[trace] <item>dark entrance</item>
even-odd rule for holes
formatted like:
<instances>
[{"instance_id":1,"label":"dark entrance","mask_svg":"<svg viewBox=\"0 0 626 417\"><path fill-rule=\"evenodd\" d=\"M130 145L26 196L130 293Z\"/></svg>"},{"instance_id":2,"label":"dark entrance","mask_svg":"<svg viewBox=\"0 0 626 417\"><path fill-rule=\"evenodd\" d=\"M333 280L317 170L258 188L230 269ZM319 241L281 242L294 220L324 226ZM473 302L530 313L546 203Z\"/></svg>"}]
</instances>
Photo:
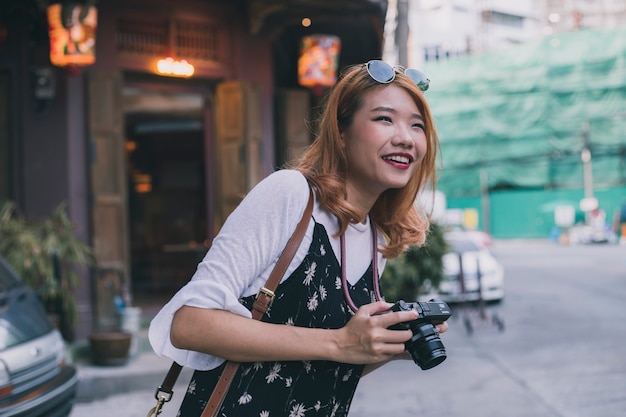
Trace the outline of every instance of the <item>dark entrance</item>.
<instances>
[{"instance_id":1,"label":"dark entrance","mask_svg":"<svg viewBox=\"0 0 626 417\"><path fill-rule=\"evenodd\" d=\"M127 114L126 119L126 146L128 169L128 188L131 272L132 292L136 302L168 298L189 280L207 249L207 221L204 137L202 118L161 113L157 114Z\"/></svg>"}]
</instances>

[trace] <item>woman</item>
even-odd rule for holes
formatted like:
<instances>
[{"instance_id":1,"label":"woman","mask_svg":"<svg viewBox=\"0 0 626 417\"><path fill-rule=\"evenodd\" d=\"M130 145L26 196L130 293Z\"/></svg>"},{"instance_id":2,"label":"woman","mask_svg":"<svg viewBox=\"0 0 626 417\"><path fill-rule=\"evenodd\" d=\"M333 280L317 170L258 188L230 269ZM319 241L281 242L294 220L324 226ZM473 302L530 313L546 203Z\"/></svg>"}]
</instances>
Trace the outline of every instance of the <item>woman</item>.
<instances>
[{"instance_id":1,"label":"woman","mask_svg":"<svg viewBox=\"0 0 626 417\"><path fill-rule=\"evenodd\" d=\"M150 340L155 351L195 370L179 414L185 417L200 416L226 360L241 362L218 416L305 416L310 409L315 416L346 416L359 379L364 373L393 359L406 358L404 343L412 336L411 330L388 330L389 326L417 318L415 311L386 313L391 304L380 300L377 283L386 258L398 256L409 244L424 244L429 219L413 207L418 192L428 180L433 181L438 143L429 108L417 83L425 90L429 81L417 70L400 71L379 60L348 68L327 97L314 143L294 167L273 173L256 186L229 217L191 281L175 295L150 324ZM315 196L313 215L302 243L276 291L274 303L262 321L249 319L252 300L265 281L304 211L311 186ZM448 327L445 322L437 327L441 333Z\"/></svg>"}]
</instances>

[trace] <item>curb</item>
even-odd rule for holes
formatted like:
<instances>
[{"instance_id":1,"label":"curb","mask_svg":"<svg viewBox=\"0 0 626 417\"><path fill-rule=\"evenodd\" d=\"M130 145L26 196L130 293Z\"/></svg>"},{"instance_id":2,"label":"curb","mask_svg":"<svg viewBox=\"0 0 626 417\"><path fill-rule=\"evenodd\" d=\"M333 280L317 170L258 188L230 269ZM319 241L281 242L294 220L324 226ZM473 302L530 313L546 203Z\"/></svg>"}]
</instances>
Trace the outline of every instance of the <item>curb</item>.
<instances>
[{"instance_id":1,"label":"curb","mask_svg":"<svg viewBox=\"0 0 626 417\"><path fill-rule=\"evenodd\" d=\"M78 385L76 396L76 402L87 402L108 397L117 394L143 390L156 390L163 380L171 364L170 359L158 357L153 353L144 352L129 360L124 366L99 366L88 364L77 364ZM183 368L178 381L189 381L193 372L190 368Z\"/></svg>"},{"instance_id":2,"label":"curb","mask_svg":"<svg viewBox=\"0 0 626 417\"><path fill-rule=\"evenodd\" d=\"M90 349L87 342L69 347L70 355L74 358L73 362L78 376L78 383L75 402L89 402L109 397L113 395L143 390L155 391L162 382L172 363L170 359L157 356L152 350L147 339L147 330L140 333L138 354L129 358L125 364L117 366L110 366L94 365L90 358ZM177 382L186 384L191 378L193 372L192 368L183 368Z\"/></svg>"}]
</instances>

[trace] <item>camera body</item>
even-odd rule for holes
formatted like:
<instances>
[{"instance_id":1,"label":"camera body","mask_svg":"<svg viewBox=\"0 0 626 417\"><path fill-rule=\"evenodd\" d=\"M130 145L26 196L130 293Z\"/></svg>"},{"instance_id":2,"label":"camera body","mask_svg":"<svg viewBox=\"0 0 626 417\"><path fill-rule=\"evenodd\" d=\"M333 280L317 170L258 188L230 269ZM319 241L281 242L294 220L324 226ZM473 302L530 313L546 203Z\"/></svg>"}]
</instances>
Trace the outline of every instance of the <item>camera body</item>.
<instances>
[{"instance_id":1,"label":"camera body","mask_svg":"<svg viewBox=\"0 0 626 417\"><path fill-rule=\"evenodd\" d=\"M406 322L402 322L390 327L393 330L412 330L413 336L405 344L406 349L409 353L416 364L423 370L431 369L441 363L447 358L445 348L439 337L439 333L435 326L447 320L452 314L448 304L442 301L432 300L428 302L418 302L410 303L400 300L391 307L390 311L405 311L416 310L419 314L418 318L414 320Z\"/></svg>"}]
</instances>

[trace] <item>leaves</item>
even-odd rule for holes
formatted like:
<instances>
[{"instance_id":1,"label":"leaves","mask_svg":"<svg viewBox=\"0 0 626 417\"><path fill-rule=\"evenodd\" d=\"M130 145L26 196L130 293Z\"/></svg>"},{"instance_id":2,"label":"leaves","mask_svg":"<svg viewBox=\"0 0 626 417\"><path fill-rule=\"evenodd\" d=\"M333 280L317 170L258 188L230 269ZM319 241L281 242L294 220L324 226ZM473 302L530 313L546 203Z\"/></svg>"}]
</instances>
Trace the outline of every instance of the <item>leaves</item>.
<instances>
[{"instance_id":1,"label":"leaves","mask_svg":"<svg viewBox=\"0 0 626 417\"><path fill-rule=\"evenodd\" d=\"M430 229L425 243L423 247L412 246L405 252L397 258L389 259L381 279L381 288L386 300L390 302L394 302L402 299L411 302L416 300L418 296L429 292L431 288L437 288L444 277L442 259L448 248L444 236L442 227L436 223L431 222Z\"/></svg>"},{"instance_id":2,"label":"leaves","mask_svg":"<svg viewBox=\"0 0 626 417\"><path fill-rule=\"evenodd\" d=\"M80 283L79 267L92 265L92 248L75 237L74 227L67 213L65 203L60 204L52 213L49 218L39 221L30 221L17 213L15 203L6 203L0 210L0 252L30 287L39 295L46 306L58 306L69 322L73 324L77 318L76 305L73 291Z\"/></svg>"}]
</instances>

